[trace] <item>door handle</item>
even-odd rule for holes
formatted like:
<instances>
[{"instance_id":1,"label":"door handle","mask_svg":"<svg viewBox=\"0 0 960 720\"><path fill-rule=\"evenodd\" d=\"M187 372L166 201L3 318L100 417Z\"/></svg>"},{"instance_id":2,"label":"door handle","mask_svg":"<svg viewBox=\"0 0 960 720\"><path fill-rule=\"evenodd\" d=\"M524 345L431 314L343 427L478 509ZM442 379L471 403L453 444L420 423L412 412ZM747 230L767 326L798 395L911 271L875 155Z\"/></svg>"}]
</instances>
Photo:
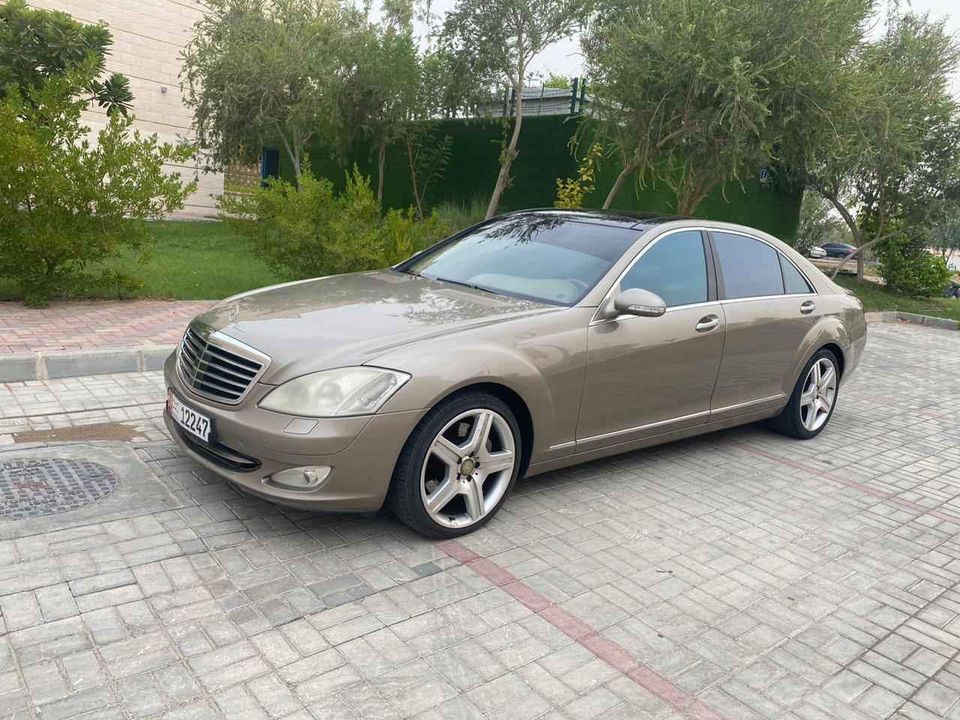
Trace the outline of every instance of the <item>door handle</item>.
<instances>
[{"instance_id":1,"label":"door handle","mask_svg":"<svg viewBox=\"0 0 960 720\"><path fill-rule=\"evenodd\" d=\"M815 301L809 300L802 303L800 307L800 312L803 314L808 314L814 311L816 307Z\"/></svg>"},{"instance_id":2,"label":"door handle","mask_svg":"<svg viewBox=\"0 0 960 720\"><path fill-rule=\"evenodd\" d=\"M720 320L718 316L714 315L709 315L704 317L696 324L695 328L697 332L707 332L712 330L719 326Z\"/></svg>"}]
</instances>

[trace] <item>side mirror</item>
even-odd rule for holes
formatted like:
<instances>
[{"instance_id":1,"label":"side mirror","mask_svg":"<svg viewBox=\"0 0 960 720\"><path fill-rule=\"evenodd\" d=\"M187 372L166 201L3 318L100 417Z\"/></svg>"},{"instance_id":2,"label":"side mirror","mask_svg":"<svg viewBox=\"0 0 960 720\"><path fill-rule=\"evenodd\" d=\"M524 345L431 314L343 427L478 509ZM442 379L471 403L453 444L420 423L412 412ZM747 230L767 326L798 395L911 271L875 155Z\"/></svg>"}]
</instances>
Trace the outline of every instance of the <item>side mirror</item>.
<instances>
[{"instance_id":1,"label":"side mirror","mask_svg":"<svg viewBox=\"0 0 960 720\"><path fill-rule=\"evenodd\" d=\"M606 319L612 319L622 315L630 315L646 317L659 317L666 313L666 302L659 296L652 292L641 289L633 288L621 292L616 295L604 314Z\"/></svg>"}]
</instances>

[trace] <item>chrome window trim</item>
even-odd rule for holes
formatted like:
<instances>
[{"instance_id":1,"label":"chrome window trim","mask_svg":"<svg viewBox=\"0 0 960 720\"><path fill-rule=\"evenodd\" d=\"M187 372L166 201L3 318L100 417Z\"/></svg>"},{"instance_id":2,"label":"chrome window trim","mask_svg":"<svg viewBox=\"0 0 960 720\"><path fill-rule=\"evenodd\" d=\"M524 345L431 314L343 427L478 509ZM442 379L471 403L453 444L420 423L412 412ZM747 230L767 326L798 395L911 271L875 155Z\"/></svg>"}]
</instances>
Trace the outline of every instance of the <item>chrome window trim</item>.
<instances>
[{"instance_id":1,"label":"chrome window trim","mask_svg":"<svg viewBox=\"0 0 960 720\"><path fill-rule=\"evenodd\" d=\"M207 343L224 348L254 362L260 363L261 368L253 377L244 392L235 400L230 401L203 392L194 387L190 381L182 373L181 356L183 345L183 337L177 347L175 364L177 375L185 389L194 396L225 406L236 406L244 400L266 372L272 361L271 357L239 340L220 331L211 329L203 325L191 323L187 328L202 337Z\"/></svg>"},{"instance_id":2,"label":"chrome window trim","mask_svg":"<svg viewBox=\"0 0 960 720\"><path fill-rule=\"evenodd\" d=\"M788 294L783 294L756 296L752 296L740 298L735 298L722 300L718 301L723 305L739 303L752 301L769 300L788 298L801 298L808 297L812 295L816 295L816 293L792 293Z\"/></svg>"},{"instance_id":3,"label":"chrome window trim","mask_svg":"<svg viewBox=\"0 0 960 720\"><path fill-rule=\"evenodd\" d=\"M615 318L599 318L600 314L610 299L614 291L620 284L625 276L646 253L651 248L665 238L677 233L684 232L709 232L708 227L684 227L670 229L657 236L640 250L637 254L618 276L607 290L598 306L590 325L621 321L626 318L638 316L622 315ZM707 301L667 307L667 312L676 309L694 307L701 305L713 305L717 301ZM707 261L705 248L705 262Z\"/></svg>"},{"instance_id":4,"label":"chrome window trim","mask_svg":"<svg viewBox=\"0 0 960 720\"><path fill-rule=\"evenodd\" d=\"M811 291L807 293L783 293L778 295L752 296L741 298L734 298L728 299L734 301L739 300L756 299L777 297L798 296L818 295L814 284L810 281L808 276L787 256L783 253L775 246L763 238L752 234L737 230L730 230L723 228L716 228L706 232L721 234L736 235L761 242L772 249L778 256L778 262L781 256L794 267L804 279ZM718 268L722 273L722 267L719 262L718 256ZM726 302L727 298L722 301ZM717 252L719 256L719 249Z\"/></svg>"}]
</instances>

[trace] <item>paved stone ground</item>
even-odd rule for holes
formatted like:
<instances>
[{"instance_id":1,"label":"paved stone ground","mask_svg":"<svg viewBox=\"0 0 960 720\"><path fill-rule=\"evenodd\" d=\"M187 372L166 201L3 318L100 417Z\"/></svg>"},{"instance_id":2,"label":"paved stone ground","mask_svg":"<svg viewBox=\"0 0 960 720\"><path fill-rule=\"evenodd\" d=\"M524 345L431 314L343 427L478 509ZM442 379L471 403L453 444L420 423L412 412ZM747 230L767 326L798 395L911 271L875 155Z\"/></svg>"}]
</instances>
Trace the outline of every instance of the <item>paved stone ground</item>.
<instances>
[{"instance_id":1,"label":"paved stone ground","mask_svg":"<svg viewBox=\"0 0 960 720\"><path fill-rule=\"evenodd\" d=\"M210 306L210 301L169 301L144 300L140 301L74 301L53 303L47 308L28 308L20 303L0 302L0 354L67 350L177 344L190 319Z\"/></svg>"},{"instance_id":2,"label":"paved stone ground","mask_svg":"<svg viewBox=\"0 0 960 720\"><path fill-rule=\"evenodd\" d=\"M315 515L287 511L238 494L175 452L157 421L164 389L157 373L0 385L0 452L24 449L14 432L127 425L138 431L130 444L178 500L178 509L0 541L0 718L258 718L579 719L772 718L783 720L960 718L960 334L917 327L874 324L863 367L841 394L841 404L828 430L805 444L750 426L553 473L521 483L499 516L485 529L456 543L426 542L386 517Z\"/></svg>"}]
</instances>

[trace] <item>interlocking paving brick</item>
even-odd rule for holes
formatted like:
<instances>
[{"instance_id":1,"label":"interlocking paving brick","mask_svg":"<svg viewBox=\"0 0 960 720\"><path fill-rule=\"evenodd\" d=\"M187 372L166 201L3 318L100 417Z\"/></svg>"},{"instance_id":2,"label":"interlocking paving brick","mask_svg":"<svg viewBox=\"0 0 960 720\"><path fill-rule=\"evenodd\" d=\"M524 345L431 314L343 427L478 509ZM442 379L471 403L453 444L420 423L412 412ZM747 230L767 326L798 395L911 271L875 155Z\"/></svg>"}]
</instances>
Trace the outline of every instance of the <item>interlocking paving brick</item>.
<instances>
[{"instance_id":1,"label":"interlocking paving brick","mask_svg":"<svg viewBox=\"0 0 960 720\"><path fill-rule=\"evenodd\" d=\"M751 426L571 468L521 483L496 520L460 542L470 552L458 558L383 517L314 515L243 497L177 452L158 423L164 388L158 372L0 385L0 446L9 447L12 431L129 421L143 438L128 443L177 504L115 520L90 518L71 527L14 533L0 540L0 713L31 717L308 718L602 718L606 720L689 718L960 718L960 391L951 380L960 368L960 337L926 328L874 325L863 367L841 391L841 402L829 429L809 444L792 441Z\"/></svg>"}]
</instances>

